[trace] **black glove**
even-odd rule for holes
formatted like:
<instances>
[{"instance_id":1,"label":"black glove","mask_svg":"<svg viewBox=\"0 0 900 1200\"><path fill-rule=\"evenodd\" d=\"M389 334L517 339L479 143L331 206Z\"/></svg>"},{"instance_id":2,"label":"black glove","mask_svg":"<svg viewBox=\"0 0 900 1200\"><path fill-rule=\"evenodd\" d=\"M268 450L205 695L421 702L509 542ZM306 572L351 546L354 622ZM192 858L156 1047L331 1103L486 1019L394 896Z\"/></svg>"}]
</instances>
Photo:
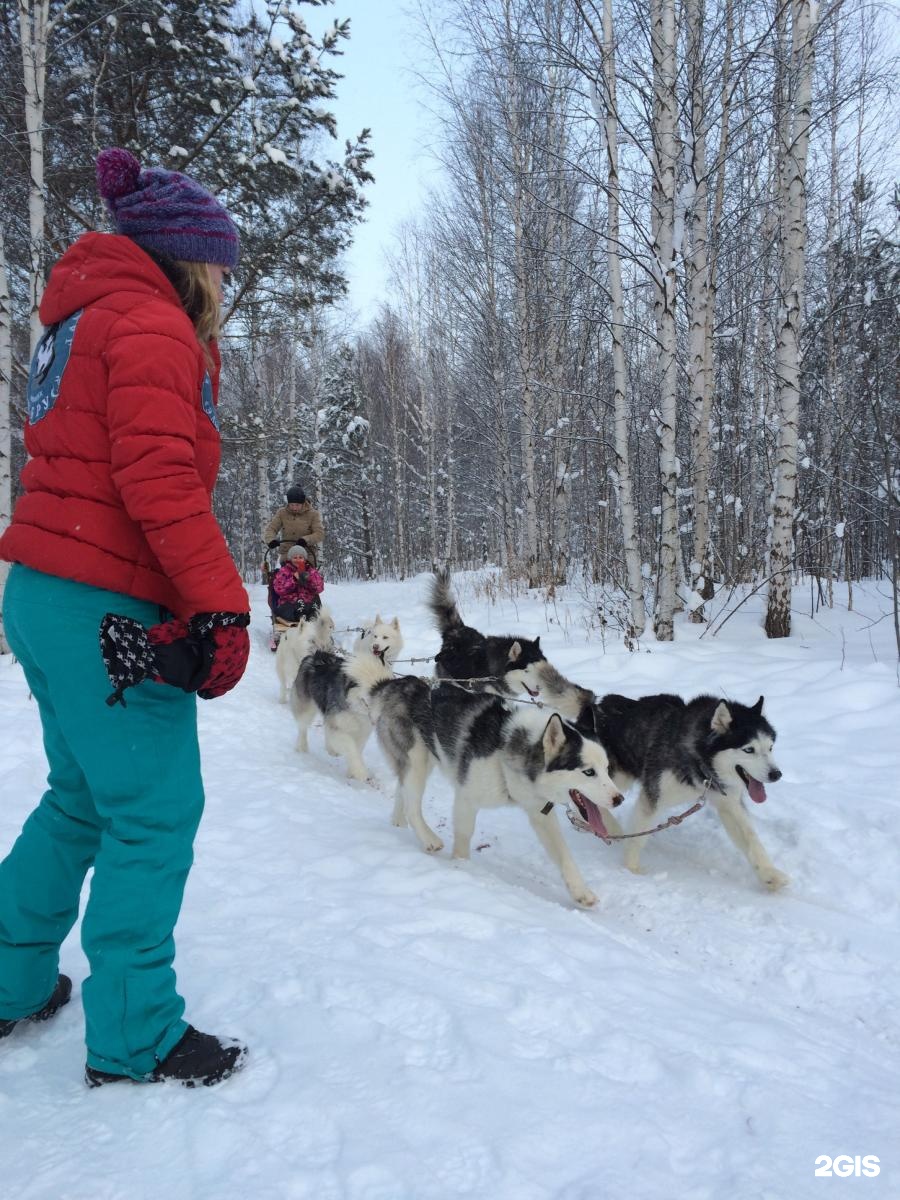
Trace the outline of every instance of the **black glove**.
<instances>
[{"instance_id":1,"label":"black glove","mask_svg":"<svg viewBox=\"0 0 900 1200\"><path fill-rule=\"evenodd\" d=\"M267 543L269 549L273 549L277 548L280 544L280 539L277 538L272 540Z\"/></svg>"},{"instance_id":2,"label":"black glove","mask_svg":"<svg viewBox=\"0 0 900 1200\"><path fill-rule=\"evenodd\" d=\"M100 625L100 646L107 672L114 689L106 704L124 703L123 691L149 678L191 692L200 691L202 698L213 698L232 688L243 672L249 651L249 640L245 631L250 621L249 613L196 614L188 623L174 619L147 629L133 618L107 613Z\"/></svg>"},{"instance_id":3,"label":"black glove","mask_svg":"<svg viewBox=\"0 0 900 1200\"><path fill-rule=\"evenodd\" d=\"M298 538L293 544L297 546L303 547L304 549L308 549L308 544L304 538Z\"/></svg>"}]
</instances>

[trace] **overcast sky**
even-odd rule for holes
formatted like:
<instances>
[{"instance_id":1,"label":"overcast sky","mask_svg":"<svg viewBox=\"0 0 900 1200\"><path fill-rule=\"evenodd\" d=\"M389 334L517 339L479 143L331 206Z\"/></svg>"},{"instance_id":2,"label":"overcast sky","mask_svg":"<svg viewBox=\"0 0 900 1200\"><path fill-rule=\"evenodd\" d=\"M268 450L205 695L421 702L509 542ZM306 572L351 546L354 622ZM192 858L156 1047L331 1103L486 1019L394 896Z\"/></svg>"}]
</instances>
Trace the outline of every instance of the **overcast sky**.
<instances>
[{"instance_id":1,"label":"overcast sky","mask_svg":"<svg viewBox=\"0 0 900 1200\"><path fill-rule=\"evenodd\" d=\"M319 9L303 10L310 29L321 29L336 19L351 19L351 39L343 44L344 56L330 62L346 77L338 83L338 97L330 106L336 115L341 143L367 126L372 129L374 183L366 191L369 202L365 224L356 230L346 266L350 287L350 305L364 321L373 315L384 292L386 271L382 253L399 221L415 212L422 201L428 177L435 171L425 152L428 136L428 116L423 106L424 92L413 76L419 54L412 0L336 0L335 4Z\"/></svg>"}]
</instances>

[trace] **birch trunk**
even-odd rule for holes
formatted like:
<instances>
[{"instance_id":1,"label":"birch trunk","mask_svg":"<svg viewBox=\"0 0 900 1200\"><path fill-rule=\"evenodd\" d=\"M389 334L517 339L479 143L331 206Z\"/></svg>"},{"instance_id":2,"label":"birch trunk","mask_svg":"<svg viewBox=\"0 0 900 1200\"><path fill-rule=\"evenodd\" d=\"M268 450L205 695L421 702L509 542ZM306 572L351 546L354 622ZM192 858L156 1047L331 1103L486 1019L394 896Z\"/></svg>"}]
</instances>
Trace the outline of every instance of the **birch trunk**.
<instances>
[{"instance_id":1,"label":"birch trunk","mask_svg":"<svg viewBox=\"0 0 900 1200\"><path fill-rule=\"evenodd\" d=\"M501 566L510 573L517 569L517 559L514 516L515 506L513 487L511 450L506 403L506 380L502 362L501 336L494 247L492 214L486 173L479 162L476 171L479 193L479 214L486 272L484 307L488 352L494 397L492 412L496 450L497 476L496 494L501 526ZM458 537L454 536L458 553Z\"/></svg>"},{"instance_id":2,"label":"birch trunk","mask_svg":"<svg viewBox=\"0 0 900 1200\"><path fill-rule=\"evenodd\" d=\"M653 0L651 41L654 79L653 140L654 144L653 211L652 215L655 298L654 309L658 346L658 365L660 381L660 440L659 455L661 498L660 546L655 627L656 637L662 641L673 641L679 570L678 563L680 551L678 539L676 433L677 376L675 312L676 290L674 223L677 158L676 127L677 116L675 46L675 0Z\"/></svg>"},{"instance_id":3,"label":"birch trunk","mask_svg":"<svg viewBox=\"0 0 900 1200\"><path fill-rule=\"evenodd\" d=\"M323 423L323 410L321 406L321 393L317 393L316 413L314 423L314 451L311 463L313 479L314 494L316 498L317 507L321 510L327 509L328 503L328 498L325 493L325 473L324 468L325 458L324 443L330 429Z\"/></svg>"},{"instance_id":4,"label":"birch trunk","mask_svg":"<svg viewBox=\"0 0 900 1200\"><path fill-rule=\"evenodd\" d=\"M806 182L812 86L814 23L810 0L792 0L791 12L792 30L791 81L794 92L789 143L782 146L780 180L782 267L781 271L780 308L776 346L776 382L780 420L772 520L772 538L769 568L770 578L765 629L770 638L789 636L792 581L793 531L796 503L798 426L800 391L800 341L804 288L807 233L806 214Z\"/></svg>"},{"instance_id":5,"label":"birch trunk","mask_svg":"<svg viewBox=\"0 0 900 1200\"><path fill-rule=\"evenodd\" d=\"M605 98L605 123L607 163L607 198L608 210L607 255L611 302L610 318L612 345L614 407L615 486L621 523L628 599L634 636L640 636L644 631L646 619L629 450L629 417L627 396L624 334L625 326L620 244L620 193L618 155L618 118L616 98L616 76L614 52L612 0L604 0L602 46Z\"/></svg>"},{"instance_id":6,"label":"birch trunk","mask_svg":"<svg viewBox=\"0 0 900 1200\"><path fill-rule=\"evenodd\" d=\"M398 420L398 410L402 401L396 364L391 358L392 349L388 348L387 374L389 409L389 430L391 463L397 501L395 508L395 527L396 563L400 579L406 579L409 569L408 530L406 518L406 494L404 462L401 446L401 435Z\"/></svg>"},{"instance_id":7,"label":"birch trunk","mask_svg":"<svg viewBox=\"0 0 900 1200\"><path fill-rule=\"evenodd\" d=\"M266 438L261 438L256 448L257 503L258 515L257 527L261 532L265 527L273 514L270 508L270 494L268 472L268 447Z\"/></svg>"},{"instance_id":8,"label":"birch trunk","mask_svg":"<svg viewBox=\"0 0 900 1200\"><path fill-rule=\"evenodd\" d=\"M544 206L544 272L552 284L547 297L546 314L547 344L543 372L550 398L549 426L557 435L567 425L566 398L566 363L577 357L570 349L570 327L572 308L571 280L568 265L571 259L571 224L566 182L561 171L551 173L547 202ZM552 484L546 528L548 532L546 564L553 585L565 585L568 579L571 551L571 469L572 441L555 436L551 444ZM547 83L546 144L552 162L566 162L568 157L564 104L556 64L548 68ZM550 17L550 5L545 5L546 19Z\"/></svg>"},{"instance_id":9,"label":"birch trunk","mask_svg":"<svg viewBox=\"0 0 900 1200\"><path fill-rule=\"evenodd\" d=\"M711 226L708 232L709 261L708 268L709 279L704 336L704 357L708 395L706 409L702 419L700 440L697 449L700 456L703 475L703 508L706 530L695 537L695 555L701 563L704 579L700 593L706 601L714 597L712 555L709 528L709 424L715 393L716 378L714 354L714 328L715 322L719 255L727 165L730 146L731 80L731 56L734 43L734 14L732 0L725 0L725 42L720 91L720 135L716 166L716 183Z\"/></svg>"},{"instance_id":10,"label":"birch trunk","mask_svg":"<svg viewBox=\"0 0 900 1200\"><path fill-rule=\"evenodd\" d=\"M447 436L447 449L445 459L446 474L445 499L446 529L445 533L443 558L446 563L455 561L457 550L457 542L455 526L456 518L455 489L454 482L456 468L452 435L452 429Z\"/></svg>"},{"instance_id":11,"label":"birch trunk","mask_svg":"<svg viewBox=\"0 0 900 1200\"><path fill-rule=\"evenodd\" d=\"M712 599L712 557L710 547L709 492L710 453L709 427L715 383L713 336L715 316L715 258L710 252L707 169L707 141L708 119L704 79L704 0L688 0L685 9L688 68L690 75L690 123L692 134L692 171L695 187L692 206L686 217L690 226L691 256L687 259L689 330L688 384L692 418L693 484L693 548L689 581L691 592ZM714 231L721 218L729 128L729 80L732 33L732 8L728 0L725 13L726 35L721 87L721 123L713 227ZM691 611L690 620L701 624L705 617L702 604Z\"/></svg>"},{"instance_id":12,"label":"birch trunk","mask_svg":"<svg viewBox=\"0 0 900 1200\"><path fill-rule=\"evenodd\" d=\"M12 342L11 303L2 224L0 225L0 535L8 528L12 513L11 424ZM2 597L9 568L9 562L0 561L0 597ZM5 636L0 607L0 654L9 653L9 648Z\"/></svg>"},{"instance_id":13,"label":"birch trunk","mask_svg":"<svg viewBox=\"0 0 900 1200\"><path fill-rule=\"evenodd\" d=\"M375 558L373 545L371 511L370 496L368 487L363 487L360 498L360 514L363 542L363 554L365 565L366 579L373 580L376 576Z\"/></svg>"},{"instance_id":14,"label":"birch trunk","mask_svg":"<svg viewBox=\"0 0 900 1200\"><path fill-rule=\"evenodd\" d=\"M525 519L523 534L523 559L528 572L529 586L536 586L540 572L538 560L539 556L535 461L535 409L532 381L530 310L525 252L525 220L523 212L524 190L518 152L514 150L517 177L513 205L513 221L515 256L515 280L516 346L520 382L522 475Z\"/></svg>"},{"instance_id":15,"label":"birch trunk","mask_svg":"<svg viewBox=\"0 0 900 1200\"><path fill-rule=\"evenodd\" d=\"M25 103L25 119L29 150L29 293L30 356L43 333L38 312L44 285L45 213L46 206L44 184L44 98L48 42L52 26L49 20L49 0L19 0L19 21Z\"/></svg>"},{"instance_id":16,"label":"birch trunk","mask_svg":"<svg viewBox=\"0 0 900 1200\"><path fill-rule=\"evenodd\" d=\"M826 515L831 530L838 519L843 520L841 505L841 455L834 445L834 430L842 426L844 405L837 349L836 326L838 321L837 274L839 256L837 252L840 193L838 173L838 128L840 115L837 105L832 105L829 117L830 147L829 196L826 223L827 268L826 272L827 316L825 327L826 394L830 405L831 418L824 423L821 457L823 465L831 474ZM843 548L841 539L833 538L826 589L828 608L833 607L834 582L838 579ZM840 38L836 28L833 35L830 87L832 95L837 95L840 75Z\"/></svg>"},{"instance_id":17,"label":"birch trunk","mask_svg":"<svg viewBox=\"0 0 900 1200\"><path fill-rule=\"evenodd\" d=\"M533 204L528 203L527 181L532 163L522 124L524 113L517 62L507 60L506 95L502 106L508 140L513 187L510 201L513 239L513 281L515 324L515 351L519 375L520 397L520 432L522 480L524 495L524 520L522 554L531 587L537 585L539 573L539 555L535 450L535 402L532 376L534 355L526 241L533 212ZM504 0L503 9L506 35L511 46L514 38L509 4Z\"/></svg>"}]
</instances>

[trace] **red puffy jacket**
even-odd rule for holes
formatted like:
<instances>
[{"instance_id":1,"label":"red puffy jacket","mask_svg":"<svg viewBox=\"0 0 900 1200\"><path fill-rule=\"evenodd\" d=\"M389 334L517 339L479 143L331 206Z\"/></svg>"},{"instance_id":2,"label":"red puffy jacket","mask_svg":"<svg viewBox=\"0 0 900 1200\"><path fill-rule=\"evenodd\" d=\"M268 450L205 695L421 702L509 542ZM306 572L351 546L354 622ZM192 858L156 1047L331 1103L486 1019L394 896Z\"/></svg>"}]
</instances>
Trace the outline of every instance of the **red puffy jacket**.
<instances>
[{"instance_id":1,"label":"red puffy jacket","mask_svg":"<svg viewBox=\"0 0 900 1200\"><path fill-rule=\"evenodd\" d=\"M173 286L154 261L126 236L91 233L80 238L54 266L39 310L43 324L50 327L36 350L29 381L25 444L30 458L21 474L24 493L15 508L11 525L0 541L0 556L45 572L156 602L183 619L199 612L248 612L249 600L210 505L220 461L220 443L215 406L218 389L218 352L213 345L213 373Z\"/></svg>"}]
</instances>

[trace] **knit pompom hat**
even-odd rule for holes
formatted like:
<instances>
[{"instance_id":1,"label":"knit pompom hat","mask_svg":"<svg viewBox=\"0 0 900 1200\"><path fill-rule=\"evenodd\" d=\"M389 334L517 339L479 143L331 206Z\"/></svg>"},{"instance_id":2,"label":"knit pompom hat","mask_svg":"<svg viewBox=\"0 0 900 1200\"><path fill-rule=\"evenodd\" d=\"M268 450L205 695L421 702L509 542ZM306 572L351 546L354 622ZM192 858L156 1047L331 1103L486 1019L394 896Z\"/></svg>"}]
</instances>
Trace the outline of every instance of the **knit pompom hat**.
<instances>
[{"instance_id":1,"label":"knit pompom hat","mask_svg":"<svg viewBox=\"0 0 900 1200\"><path fill-rule=\"evenodd\" d=\"M118 233L127 236L142 247L158 251L180 260L216 264L231 268L236 266L239 255L239 234L227 211L210 192L180 172L154 168L142 169L139 160L126 149L112 148L101 152L96 161L98 189L109 209Z\"/></svg>"},{"instance_id":2,"label":"knit pompom hat","mask_svg":"<svg viewBox=\"0 0 900 1200\"><path fill-rule=\"evenodd\" d=\"M305 548L299 545L293 545L289 551L287 557L287 561L291 561L297 559L302 559L308 562L308 554Z\"/></svg>"}]
</instances>

